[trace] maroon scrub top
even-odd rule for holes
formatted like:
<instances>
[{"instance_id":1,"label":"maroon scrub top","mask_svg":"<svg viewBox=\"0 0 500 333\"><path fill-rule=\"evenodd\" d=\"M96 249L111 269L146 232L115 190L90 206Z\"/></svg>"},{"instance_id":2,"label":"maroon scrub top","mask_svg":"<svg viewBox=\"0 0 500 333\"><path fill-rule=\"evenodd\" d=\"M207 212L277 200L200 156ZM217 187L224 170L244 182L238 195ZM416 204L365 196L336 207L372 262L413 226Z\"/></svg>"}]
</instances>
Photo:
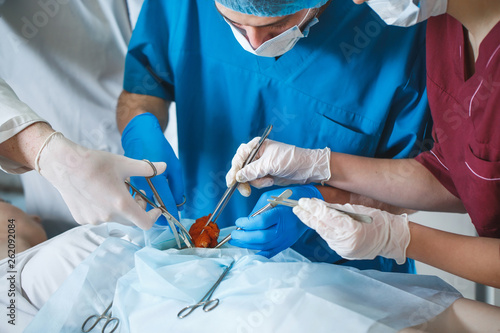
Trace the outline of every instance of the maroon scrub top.
<instances>
[{"instance_id":1,"label":"maroon scrub top","mask_svg":"<svg viewBox=\"0 0 500 333\"><path fill-rule=\"evenodd\" d=\"M432 150L417 156L417 160L425 166L451 193L461 199L477 231L480 236L500 238L500 22L495 26L481 43L474 73L467 73L465 58L469 52L466 42L466 31L460 22L446 14L429 19L427 27L427 74L428 96L434 122L433 135L435 142Z\"/></svg>"}]
</instances>

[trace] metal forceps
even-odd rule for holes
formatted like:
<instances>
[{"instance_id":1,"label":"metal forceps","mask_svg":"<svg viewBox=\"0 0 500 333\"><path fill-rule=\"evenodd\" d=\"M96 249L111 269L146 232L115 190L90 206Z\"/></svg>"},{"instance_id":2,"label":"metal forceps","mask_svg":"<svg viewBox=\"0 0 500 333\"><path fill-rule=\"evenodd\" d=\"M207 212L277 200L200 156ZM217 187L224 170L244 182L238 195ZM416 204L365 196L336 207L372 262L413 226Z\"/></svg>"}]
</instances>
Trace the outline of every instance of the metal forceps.
<instances>
[{"instance_id":1,"label":"metal forceps","mask_svg":"<svg viewBox=\"0 0 500 333\"><path fill-rule=\"evenodd\" d=\"M362 223L372 223L373 219L371 216L364 214L354 213L339 209L335 208L329 204L327 202L326 204L327 206L349 216L355 220ZM286 198L285 199L274 196L271 196L272 199L268 199L268 202L272 203L286 206L290 207L294 207L298 205L298 201Z\"/></svg>"},{"instance_id":2,"label":"metal forceps","mask_svg":"<svg viewBox=\"0 0 500 333\"><path fill-rule=\"evenodd\" d=\"M215 223L222 211L225 207L236 189L239 183L237 181L235 184L227 189L211 215L210 219L206 222L205 228L211 222ZM268 125L260 139L258 143L251 152L246 160L242 166L242 168L248 164L252 162L263 143L270 133L273 127L272 125ZM202 229L203 234L204 229Z\"/></svg>"},{"instance_id":3,"label":"metal forceps","mask_svg":"<svg viewBox=\"0 0 500 333\"><path fill-rule=\"evenodd\" d=\"M158 204L155 203L142 193L139 189L132 185L129 181L125 180L125 183L131 188L133 192L140 196L153 207L158 208L162 211L162 214L166 219L175 238L178 248L181 248L180 237L189 249L193 247L192 239L187 229L172 215L168 212L160 196L151 180L151 179L157 175L157 171L153 163L148 160L143 160L148 163L149 163L155 173L150 177L146 177L146 180L151 189ZM176 226L180 228L180 235L178 231L177 232Z\"/></svg>"},{"instance_id":4,"label":"metal forceps","mask_svg":"<svg viewBox=\"0 0 500 333\"><path fill-rule=\"evenodd\" d=\"M214 292L224 278L232 267L234 263L234 259L229 266L227 266L219 278L198 303L188 306L187 306L180 310L177 316L180 319L184 318L193 312L198 307L202 306L203 311L207 312L211 311L219 305L219 299L217 298L213 299L211 298Z\"/></svg>"},{"instance_id":5,"label":"metal forceps","mask_svg":"<svg viewBox=\"0 0 500 333\"><path fill-rule=\"evenodd\" d=\"M113 333L117 329L120 322L118 318L112 316L112 314L110 310L112 306L113 302L112 301L109 305L101 315L93 315L88 317L83 324L81 328L82 332L87 333L93 330L98 324L101 320L105 320L104 325L101 331L103 333ZM113 327L110 331L106 331L106 329L111 323L115 323ZM92 325L88 328L86 328L87 324L91 324L93 319L94 320ZM109 310L109 315L107 314Z\"/></svg>"},{"instance_id":6,"label":"metal forceps","mask_svg":"<svg viewBox=\"0 0 500 333\"><path fill-rule=\"evenodd\" d=\"M249 217L254 217L274 207L279 204L275 202L269 202L268 204L264 206ZM288 189L286 189L286 190L276 197L277 196L272 196L272 198L283 199L287 199L293 194L292 190ZM231 234L227 236L216 245L215 248L219 248L220 247L226 243L231 239ZM241 230L241 228L236 228L237 230Z\"/></svg>"}]
</instances>

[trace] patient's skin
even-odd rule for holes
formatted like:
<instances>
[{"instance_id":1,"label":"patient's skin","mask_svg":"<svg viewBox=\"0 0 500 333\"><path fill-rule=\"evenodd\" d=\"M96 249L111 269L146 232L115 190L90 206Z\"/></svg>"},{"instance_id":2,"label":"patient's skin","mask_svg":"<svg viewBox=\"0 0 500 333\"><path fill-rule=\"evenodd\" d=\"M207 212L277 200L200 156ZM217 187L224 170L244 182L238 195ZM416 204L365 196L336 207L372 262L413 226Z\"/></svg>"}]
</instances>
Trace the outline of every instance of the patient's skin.
<instances>
[{"instance_id":1,"label":"patient's skin","mask_svg":"<svg viewBox=\"0 0 500 333\"><path fill-rule=\"evenodd\" d=\"M15 254L19 253L40 243L47 240L47 235L41 224L41 219L37 216L33 215L29 215L20 209L6 202L0 202L0 259L6 258L8 256L9 234L10 233L11 244L15 244ZM8 221L12 220L16 221L12 223ZM9 223L11 226L9 229ZM13 246L11 245L11 250Z\"/></svg>"}]
</instances>

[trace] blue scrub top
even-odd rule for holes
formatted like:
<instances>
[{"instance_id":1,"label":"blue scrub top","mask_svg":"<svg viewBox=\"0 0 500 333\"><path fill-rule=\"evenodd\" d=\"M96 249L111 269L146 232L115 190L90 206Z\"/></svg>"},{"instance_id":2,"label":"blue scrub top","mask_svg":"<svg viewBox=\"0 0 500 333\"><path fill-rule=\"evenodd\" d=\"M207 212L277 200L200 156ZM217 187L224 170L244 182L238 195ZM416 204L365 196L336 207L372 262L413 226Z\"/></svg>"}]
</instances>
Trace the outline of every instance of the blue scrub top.
<instances>
[{"instance_id":1,"label":"blue scrub top","mask_svg":"<svg viewBox=\"0 0 500 333\"><path fill-rule=\"evenodd\" d=\"M239 45L227 24L215 8L214 1L200 0L167 1L146 0L132 36L126 61L124 89L133 93L150 95L176 102L179 143L179 157L184 170L187 201L182 217L197 218L212 212L225 190L225 174L230 168L230 162L239 145L261 134L268 124L273 124L271 139L306 148L330 148L335 151L372 157L401 158L418 153L430 125L425 83L425 26L421 25L407 29L386 26L366 5L354 5L351 0L333 0L311 29L308 37L300 40L293 49L277 59L260 57L250 54ZM313 261L336 262L342 259L311 229L293 248ZM263 191L253 189L250 199L235 193L217 222L222 227L233 225L237 218L249 214ZM347 263L358 267L384 270L413 271L413 262L409 261L402 267L397 267L394 261L382 258L372 261L354 261Z\"/></svg>"}]
</instances>

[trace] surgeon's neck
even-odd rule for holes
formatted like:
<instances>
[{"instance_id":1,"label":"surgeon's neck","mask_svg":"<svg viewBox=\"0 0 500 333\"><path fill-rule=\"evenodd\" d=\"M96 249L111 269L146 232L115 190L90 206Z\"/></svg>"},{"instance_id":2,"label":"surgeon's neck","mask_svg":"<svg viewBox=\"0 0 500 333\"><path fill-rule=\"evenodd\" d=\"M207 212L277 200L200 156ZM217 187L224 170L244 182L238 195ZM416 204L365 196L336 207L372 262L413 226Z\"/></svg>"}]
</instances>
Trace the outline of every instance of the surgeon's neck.
<instances>
[{"instance_id":1,"label":"surgeon's neck","mask_svg":"<svg viewBox=\"0 0 500 333\"><path fill-rule=\"evenodd\" d=\"M316 16L317 17L319 17L330 4L332 0L328 0L324 5L320 7L318 12Z\"/></svg>"},{"instance_id":2,"label":"surgeon's neck","mask_svg":"<svg viewBox=\"0 0 500 333\"><path fill-rule=\"evenodd\" d=\"M447 13L462 23L469 33L469 38L474 54L474 58L477 60L480 45L482 41L491 30L500 20L500 0L448 0L448 4Z\"/></svg>"}]
</instances>

